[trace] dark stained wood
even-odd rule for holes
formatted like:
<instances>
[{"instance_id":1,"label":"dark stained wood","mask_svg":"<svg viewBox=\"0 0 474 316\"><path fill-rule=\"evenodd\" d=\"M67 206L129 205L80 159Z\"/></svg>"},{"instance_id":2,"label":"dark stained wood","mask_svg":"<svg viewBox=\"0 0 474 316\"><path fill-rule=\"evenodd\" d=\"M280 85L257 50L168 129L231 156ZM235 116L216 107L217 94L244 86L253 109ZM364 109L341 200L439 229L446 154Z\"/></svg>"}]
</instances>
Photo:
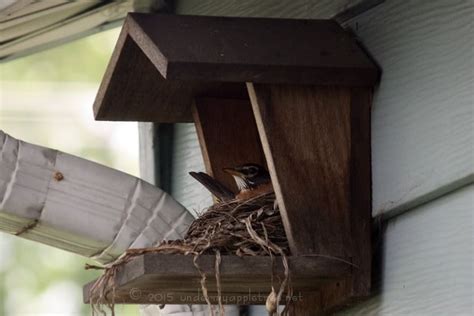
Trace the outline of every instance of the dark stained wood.
<instances>
[{"instance_id":1,"label":"dark stained wood","mask_svg":"<svg viewBox=\"0 0 474 316\"><path fill-rule=\"evenodd\" d=\"M350 92L348 88L278 85L265 86L248 83L249 92L268 165L275 189L291 250L294 255L305 254L319 254L346 257L352 256L350 228L350 140Z\"/></svg>"},{"instance_id":2,"label":"dark stained wood","mask_svg":"<svg viewBox=\"0 0 474 316\"><path fill-rule=\"evenodd\" d=\"M207 172L226 185L236 190L232 178L223 172L222 168L252 162L268 165L291 250L292 281L297 294L303 293L302 298L293 306L292 315L322 315L370 295L371 271L371 192L370 123L371 87L378 81L379 71L353 38L334 21L207 17L139 14L130 14L126 21L97 97L94 108L97 119L166 122L195 122ZM144 255L127 264L117 276L118 293L115 301L126 303L203 303L202 295L183 302L183 295L198 294L200 278L189 257L164 255ZM270 261L266 257L243 258L229 256L224 258L221 272L224 298L258 292L266 295L246 304L264 303L270 289ZM212 297L217 293L213 278L214 256L203 256L201 263L209 278L208 286ZM130 289L138 288L143 295L137 299L130 298ZM348 260L351 264L331 259L335 257ZM282 272L280 262L276 270Z\"/></svg>"},{"instance_id":3,"label":"dark stained wood","mask_svg":"<svg viewBox=\"0 0 474 316\"><path fill-rule=\"evenodd\" d=\"M103 80L94 105L96 119L105 120L172 122L188 122L192 121L191 106L193 98L202 96L213 97L239 98L246 97L243 82L307 84L351 86L371 86L378 80L379 70L358 46L355 40L334 21L326 20L298 20L162 15L133 13L128 16Z\"/></svg>"},{"instance_id":4,"label":"dark stained wood","mask_svg":"<svg viewBox=\"0 0 474 316\"><path fill-rule=\"evenodd\" d=\"M330 20L306 20L255 18L216 17L172 15L159 15L130 13L126 23L130 26L130 34L165 78L175 80L244 82L249 81L261 83L328 84L371 86L377 79L378 71L352 38L337 22Z\"/></svg>"},{"instance_id":5,"label":"dark stained wood","mask_svg":"<svg viewBox=\"0 0 474 316\"><path fill-rule=\"evenodd\" d=\"M333 311L356 303L370 295L371 291L371 266L372 261L371 242L371 213L372 207L371 194L371 134L370 121L371 113L372 93L370 89L351 89L351 96L351 209L351 225L352 247L355 251L356 255L352 257L352 262L357 266L351 276L342 281L326 285L322 291L322 305L324 309Z\"/></svg>"},{"instance_id":6,"label":"dark stained wood","mask_svg":"<svg viewBox=\"0 0 474 316\"><path fill-rule=\"evenodd\" d=\"M282 214L282 218L293 255L313 253L334 256L349 257L354 265L351 276L337 282L329 283L320 289L321 312L325 312L370 295L371 247L370 233L371 221L371 175L370 152L370 115L371 93L370 89L335 87L278 85L263 85L248 83L247 85L268 165ZM297 303L298 315L304 310L314 312L313 301Z\"/></svg>"},{"instance_id":7,"label":"dark stained wood","mask_svg":"<svg viewBox=\"0 0 474 316\"><path fill-rule=\"evenodd\" d=\"M371 113L372 93L371 89L351 89L351 184L351 226L352 246L356 251L357 255L353 256L352 260L359 268L354 276L351 287L353 296L366 296L370 294L371 278L372 246L371 248L372 206L371 142Z\"/></svg>"},{"instance_id":8,"label":"dark stained wood","mask_svg":"<svg viewBox=\"0 0 474 316\"><path fill-rule=\"evenodd\" d=\"M235 182L231 176L223 171L223 168L230 167L234 167L246 163L256 163L265 166L265 159L250 102L248 98L243 100L235 99L197 98L193 110L193 115L196 126L197 132L203 155L207 173L211 175L225 185L237 192L237 188Z\"/></svg>"},{"instance_id":9,"label":"dark stained wood","mask_svg":"<svg viewBox=\"0 0 474 316\"><path fill-rule=\"evenodd\" d=\"M293 302L290 306L289 315L292 316L311 316L324 315L324 312L322 308L321 301L321 292L310 293L312 292L302 292L298 297L298 299Z\"/></svg>"},{"instance_id":10,"label":"dark stained wood","mask_svg":"<svg viewBox=\"0 0 474 316\"><path fill-rule=\"evenodd\" d=\"M146 56L127 33L128 27L125 25L120 36L96 97L94 104L94 115L97 120L124 121L144 121L165 123L180 122L192 122L191 104L196 96L218 96L242 98L247 97L244 83L200 82L195 81L191 82L165 80Z\"/></svg>"},{"instance_id":11,"label":"dark stained wood","mask_svg":"<svg viewBox=\"0 0 474 316\"><path fill-rule=\"evenodd\" d=\"M115 279L117 286L117 294L114 300L119 303L151 303L160 304L164 303L175 304L192 303L182 301L182 295L198 296L200 292L200 276L194 265L192 256L160 254L145 254L126 264L117 274ZM256 296L261 298L250 299L249 304L264 304L266 297L271 291L271 276L272 266L270 257L251 257L223 256L221 266L221 282L224 299L230 300L232 296L241 296L242 301L246 295ZM295 299L310 290L314 290L329 282L343 278L349 274L351 269L349 265L340 261L317 257L289 257L289 264ZM212 297L217 294L214 268L215 262L215 257L211 255L203 255L198 261L200 268L206 273L209 293ZM274 273L281 278L283 274L283 266L280 258L276 257ZM89 303L91 282L84 287L84 301ZM135 293L141 293L139 298L133 296L132 288ZM204 301L198 298L193 301L202 303ZM275 280L275 286L278 286L278 276Z\"/></svg>"}]
</instances>

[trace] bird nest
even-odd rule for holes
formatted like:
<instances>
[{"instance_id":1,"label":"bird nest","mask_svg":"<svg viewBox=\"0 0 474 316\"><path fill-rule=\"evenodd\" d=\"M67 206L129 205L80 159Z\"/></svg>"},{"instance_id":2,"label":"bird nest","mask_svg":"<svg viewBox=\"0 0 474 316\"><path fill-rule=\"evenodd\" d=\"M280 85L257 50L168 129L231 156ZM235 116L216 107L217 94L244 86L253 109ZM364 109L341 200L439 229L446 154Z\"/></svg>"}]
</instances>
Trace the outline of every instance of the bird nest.
<instances>
[{"instance_id":1,"label":"bird nest","mask_svg":"<svg viewBox=\"0 0 474 316\"><path fill-rule=\"evenodd\" d=\"M270 315L277 314L277 307L282 298L283 292L287 293L286 306L282 313L286 315L290 301L291 291L287 258L289 249L279 210L273 193L258 196L245 201L235 200L217 203L210 207L197 218L190 226L183 240L164 241L157 247L134 249L129 250L114 262L104 267L86 265L87 269L96 268L105 269L104 273L91 288L90 295L94 313L99 312L104 313L104 305L112 310L112 316L114 311L113 293L115 289L114 281L117 272L120 267L134 258L145 253L180 254L194 256L194 264L201 275L201 286L204 297L210 309L210 315L217 315L211 303L208 294L206 283L206 276L200 268L197 259L204 254L213 254L216 258L216 278L219 304L218 309L220 315L224 315L220 283L219 266L222 255L253 256L270 256L271 260L282 260L285 270L285 274L276 291L272 285L266 304L267 309ZM268 272L273 274L273 270Z\"/></svg>"}]
</instances>

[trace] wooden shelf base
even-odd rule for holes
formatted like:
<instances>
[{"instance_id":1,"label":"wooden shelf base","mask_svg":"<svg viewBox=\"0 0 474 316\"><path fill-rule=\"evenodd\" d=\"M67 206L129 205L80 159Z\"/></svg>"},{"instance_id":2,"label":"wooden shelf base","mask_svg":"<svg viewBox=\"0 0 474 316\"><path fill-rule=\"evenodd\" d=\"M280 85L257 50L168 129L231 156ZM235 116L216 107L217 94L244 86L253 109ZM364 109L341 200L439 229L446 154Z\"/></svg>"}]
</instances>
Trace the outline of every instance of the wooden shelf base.
<instances>
[{"instance_id":1,"label":"wooden shelf base","mask_svg":"<svg viewBox=\"0 0 474 316\"><path fill-rule=\"evenodd\" d=\"M192 256L159 254L145 254L124 265L117 274L115 280L117 287L114 299L117 304L205 304L200 285L201 276L194 265ZM272 266L270 257L251 257L223 256L220 268L221 275L222 299L224 303L231 304L253 305L264 304L267 297L271 290L272 281L271 276ZM289 257L289 264L292 286L294 291L293 300L304 298L305 293L315 293L323 286L341 281L351 273L352 266L342 261L323 257ZM215 257L210 254L199 257L198 264L207 277L207 286L212 304L217 302L217 294L215 274ZM274 284L276 288L283 277L284 269L280 258L276 256L274 267L275 275ZM90 289L94 281L84 286L84 302L91 303Z\"/></svg>"}]
</instances>

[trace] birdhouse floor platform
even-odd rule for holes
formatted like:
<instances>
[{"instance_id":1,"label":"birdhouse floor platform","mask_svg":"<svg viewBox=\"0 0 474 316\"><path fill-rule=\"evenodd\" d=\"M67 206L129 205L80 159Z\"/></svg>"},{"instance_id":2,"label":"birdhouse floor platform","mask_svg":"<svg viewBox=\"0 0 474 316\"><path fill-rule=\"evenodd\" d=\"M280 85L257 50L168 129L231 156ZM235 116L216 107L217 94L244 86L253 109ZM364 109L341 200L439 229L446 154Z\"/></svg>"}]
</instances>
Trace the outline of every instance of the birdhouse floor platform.
<instances>
[{"instance_id":1,"label":"birdhouse floor platform","mask_svg":"<svg viewBox=\"0 0 474 316\"><path fill-rule=\"evenodd\" d=\"M118 304L206 304L200 285L201 277L193 262L193 256L148 253L137 257L119 269L114 280L117 287L114 297L108 298ZM274 263L273 268L271 258L263 256L253 257L222 256L220 267L220 280L222 292L222 301L226 304L249 304L253 305L264 304L271 288L272 280L272 269L275 273L273 283L276 289L285 275L281 257L274 257ZM315 296L318 288L322 288L332 283L345 280L355 267L341 260L322 257L300 257L288 257L294 301L304 300L306 295ZM215 255L201 255L197 262L200 268L206 275L206 285L211 302L216 304L218 295L215 275ZM91 302L90 291L94 281L84 286L84 299L87 304Z\"/></svg>"}]
</instances>

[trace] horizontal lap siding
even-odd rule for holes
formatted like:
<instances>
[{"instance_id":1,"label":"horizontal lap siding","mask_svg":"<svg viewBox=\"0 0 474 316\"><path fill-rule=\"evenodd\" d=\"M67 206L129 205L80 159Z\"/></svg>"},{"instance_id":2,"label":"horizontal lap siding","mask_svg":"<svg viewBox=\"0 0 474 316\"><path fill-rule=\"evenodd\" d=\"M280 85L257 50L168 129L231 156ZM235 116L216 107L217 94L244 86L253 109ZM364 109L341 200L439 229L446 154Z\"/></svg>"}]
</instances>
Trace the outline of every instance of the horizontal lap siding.
<instances>
[{"instance_id":1,"label":"horizontal lap siding","mask_svg":"<svg viewBox=\"0 0 474 316\"><path fill-rule=\"evenodd\" d=\"M208 191L193 178L189 174L190 171L205 171L203 159L197 137L196 130L194 124L186 123L175 124L174 142L175 142L172 155L172 179L171 188L172 196L176 199L195 215L211 204L212 200Z\"/></svg>"},{"instance_id":2,"label":"horizontal lap siding","mask_svg":"<svg viewBox=\"0 0 474 316\"><path fill-rule=\"evenodd\" d=\"M393 1L388 1L357 17L348 23L383 69L382 81L374 96L372 124L373 186L373 215L385 214L392 215L430 200L473 181L474 163L473 151L474 63L473 53L474 41L473 37L474 1Z\"/></svg>"},{"instance_id":3,"label":"horizontal lap siding","mask_svg":"<svg viewBox=\"0 0 474 316\"><path fill-rule=\"evenodd\" d=\"M345 9L364 2L376 3L380 1L374 0L367 1L365 0L325 0L321 1L307 0L276 1L274 0L209 0L196 1L180 0L176 2L176 14L226 16L261 17L270 17L277 18L281 17L288 18L331 18L339 12Z\"/></svg>"},{"instance_id":4,"label":"horizontal lap siding","mask_svg":"<svg viewBox=\"0 0 474 316\"><path fill-rule=\"evenodd\" d=\"M409 209L408 213L390 219L383 237L380 264L374 276L378 282L377 296L340 315L470 315L473 311L473 250L474 230L473 226L474 186L465 186L473 181L473 124L474 88L473 27L474 5L473 1L397 1L391 0L353 19L348 24L383 68L383 79L375 94L372 115L373 203L373 215L393 216Z\"/></svg>"},{"instance_id":5,"label":"horizontal lap siding","mask_svg":"<svg viewBox=\"0 0 474 316\"><path fill-rule=\"evenodd\" d=\"M380 266L382 272L375 275L378 285L375 290L378 294L371 299L358 305L354 308L339 313L338 315L417 315L472 315L474 308L473 246L474 234L473 221L474 185L470 185L390 220L383 235L383 248Z\"/></svg>"}]
</instances>

